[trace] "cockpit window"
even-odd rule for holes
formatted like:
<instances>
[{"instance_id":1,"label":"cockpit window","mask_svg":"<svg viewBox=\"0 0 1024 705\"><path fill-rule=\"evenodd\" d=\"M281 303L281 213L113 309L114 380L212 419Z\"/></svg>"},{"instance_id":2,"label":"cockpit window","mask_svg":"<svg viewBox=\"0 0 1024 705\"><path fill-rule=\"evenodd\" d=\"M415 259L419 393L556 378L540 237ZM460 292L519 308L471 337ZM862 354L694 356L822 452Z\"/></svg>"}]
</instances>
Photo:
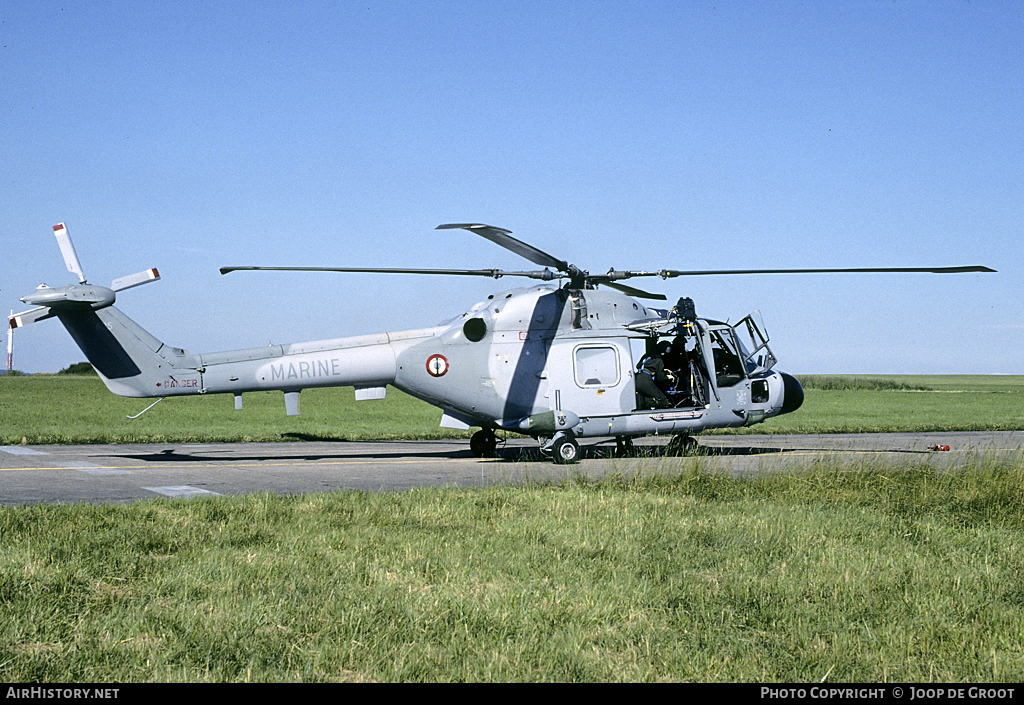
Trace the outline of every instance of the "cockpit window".
<instances>
[{"instance_id":1,"label":"cockpit window","mask_svg":"<svg viewBox=\"0 0 1024 705\"><path fill-rule=\"evenodd\" d=\"M768 338L758 310L743 319L733 327L740 347L741 355L748 373L752 374L768 371L778 362L767 344Z\"/></svg>"},{"instance_id":2,"label":"cockpit window","mask_svg":"<svg viewBox=\"0 0 1024 705\"><path fill-rule=\"evenodd\" d=\"M738 383L745 377L742 364L742 352L731 328L725 327L717 329L711 329L710 334L712 345L712 353L718 387L729 387Z\"/></svg>"},{"instance_id":3,"label":"cockpit window","mask_svg":"<svg viewBox=\"0 0 1024 705\"><path fill-rule=\"evenodd\" d=\"M710 332L716 376L720 388L734 385L744 378L754 376L768 371L775 365L776 359L767 344L769 338L763 333L764 327L755 321L755 316L759 318L759 311L743 319L734 326L720 325L713 327Z\"/></svg>"}]
</instances>

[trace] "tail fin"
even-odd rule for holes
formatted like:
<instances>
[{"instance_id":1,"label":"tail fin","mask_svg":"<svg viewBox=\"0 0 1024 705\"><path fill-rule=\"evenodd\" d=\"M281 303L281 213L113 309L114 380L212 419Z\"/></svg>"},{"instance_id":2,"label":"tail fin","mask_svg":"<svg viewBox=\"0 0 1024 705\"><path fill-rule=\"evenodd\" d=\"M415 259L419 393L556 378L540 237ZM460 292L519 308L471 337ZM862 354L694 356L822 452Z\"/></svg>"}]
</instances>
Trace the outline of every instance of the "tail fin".
<instances>
[{"instance_id":1,"label":"tail fin","mask_svg":"<svg viewBox=\"0 0 1024 705\"><path fill-rule=\"evenodd\" d=\"M147 397L194 393L201 389L199 366L196 358L183 350L165 345L115 307L110 306L97 310L74 310L58 311L56 315L96 370L110 391L120 396L135 397Z\"/></svg>"}]
</instances>

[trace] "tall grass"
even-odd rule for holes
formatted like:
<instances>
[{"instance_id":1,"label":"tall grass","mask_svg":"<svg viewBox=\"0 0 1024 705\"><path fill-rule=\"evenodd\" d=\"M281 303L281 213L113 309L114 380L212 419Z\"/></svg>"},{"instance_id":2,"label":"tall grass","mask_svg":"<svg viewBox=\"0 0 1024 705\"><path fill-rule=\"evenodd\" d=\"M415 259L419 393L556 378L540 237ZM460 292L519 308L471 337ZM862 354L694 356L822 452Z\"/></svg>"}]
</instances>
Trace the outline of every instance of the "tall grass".
<instances>
[{"instance_id":1,"label":"tall grass","mask_svg":"<svg viewBox=\"0 0 1024 705\"><path fill-rule=\"evenodd\" d=\"M837 376L825 375L804 375L799 377L799 381L805 390L837 391L931 391L931 388L918 384L914 384L888 377Z\"/></svg>"},{"instance_id":2,"label":"tall grass","mask_svg":"<svg viewBox=\"0 0 1024 705\"><path fill-rule=\"evenodd\" d=\"M741 480L707 472L700 458L666 460L656 473L638 477L627 460L613 480L471 489L426 489L392 494L351 492L291 497L259 496L137 503L129 506L36 506L0 510L0 678L7 681L833 681L1018 681L1024 679L1024 561L1020 507L1024 497L1023 464L981 457L966 471L945 475L921 464L898 469L816 463L798 473Z\"/></svg>"}]
</instances>

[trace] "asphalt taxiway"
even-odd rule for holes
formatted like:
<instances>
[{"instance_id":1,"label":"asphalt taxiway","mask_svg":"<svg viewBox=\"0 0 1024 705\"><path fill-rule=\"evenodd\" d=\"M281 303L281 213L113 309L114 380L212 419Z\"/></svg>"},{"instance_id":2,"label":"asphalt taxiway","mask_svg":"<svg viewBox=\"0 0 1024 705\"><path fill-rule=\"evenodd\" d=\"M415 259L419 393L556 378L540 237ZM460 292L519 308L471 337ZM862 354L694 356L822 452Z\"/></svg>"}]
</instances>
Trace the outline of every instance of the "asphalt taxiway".
<instances>
[{"instance_id":1,"label":"asphalt taxiway","mask_svg":"<svg viewBox=\"0 0 1024 705\"><path fill-rule=\"evenodd\" d=\"M427 486L463 487L587 477L676 471L684 465L662 453L667 438L638 439L636 457L614 458L614 441L584 441L581 463L568 466L557 466L538 452L535 441L516 438L501 446L493 459L472 458L466 441L306 442L207 444L169 444L0 446L0 506L42 503L124 503L161 497L178 498L256 493L296 494L342 490L398 491ZM709 436L698 439L704 451L693 460L703 466L737 475L798 470L817 462L861 460L866 462L923 463L943 468L965 467L977 459L1006 458L1019 461L1024 455L1024 432L956 432L950 433Z\"/></svg>"}]
</instances>

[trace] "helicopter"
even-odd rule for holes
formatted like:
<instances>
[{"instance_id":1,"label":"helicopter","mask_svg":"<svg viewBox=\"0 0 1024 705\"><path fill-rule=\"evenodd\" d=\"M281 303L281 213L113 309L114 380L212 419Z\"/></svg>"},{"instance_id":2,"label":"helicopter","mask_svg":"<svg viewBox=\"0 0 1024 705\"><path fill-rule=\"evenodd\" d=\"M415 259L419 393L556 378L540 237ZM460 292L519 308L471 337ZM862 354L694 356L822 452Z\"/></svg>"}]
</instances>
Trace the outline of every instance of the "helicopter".
<instances>
[{"instance_id":1,"label":"helicopter","mask_svg":"<svg viewBox=\"0 0 1024 705\"><path fill-rule=\"evenodd\" d=\"M733 324L697 316L695 302L684 296L665 309L644 302L668 302L667 296L624 284L625 280L646 277L670 278L707 275L857 272L938 273L994 272L987 267L797 269L767 270L614 270L596 275L511 236L510 230L477 223L444 224L436 229L461 229L487 239L544 269L526 271L431 269L240 266L222 267L221 274L242 271L291 271L529 278L541 283L499 292L433 327L222 352L196 354L162 343L113 305L119 292L161 279L156 268L113 280L109 288L88 283L64 223L52 227L68 271L77 275L79 283L53 288L44 284L20 300L36 308L9 317L11 328L57 317L112 393L125 397L154 398L202 394L233 394L236 409L242 409L244 392L282 390L286 415L299 415L301 390L322 387L354 387L356 401L384 399L389 385L441 409L441 427L476 430L468 443L475 458L494 455L500 431L533 437L556 464L579 462L581 438L615 438L617 455L632 452L632 439L648 435L670 436L669 449L681 450L696 445L695 435L705 430L748 426L800 409L805 396L797 378L778 370L764 326L756 312Z\"/></svg>"}]
</instances>

